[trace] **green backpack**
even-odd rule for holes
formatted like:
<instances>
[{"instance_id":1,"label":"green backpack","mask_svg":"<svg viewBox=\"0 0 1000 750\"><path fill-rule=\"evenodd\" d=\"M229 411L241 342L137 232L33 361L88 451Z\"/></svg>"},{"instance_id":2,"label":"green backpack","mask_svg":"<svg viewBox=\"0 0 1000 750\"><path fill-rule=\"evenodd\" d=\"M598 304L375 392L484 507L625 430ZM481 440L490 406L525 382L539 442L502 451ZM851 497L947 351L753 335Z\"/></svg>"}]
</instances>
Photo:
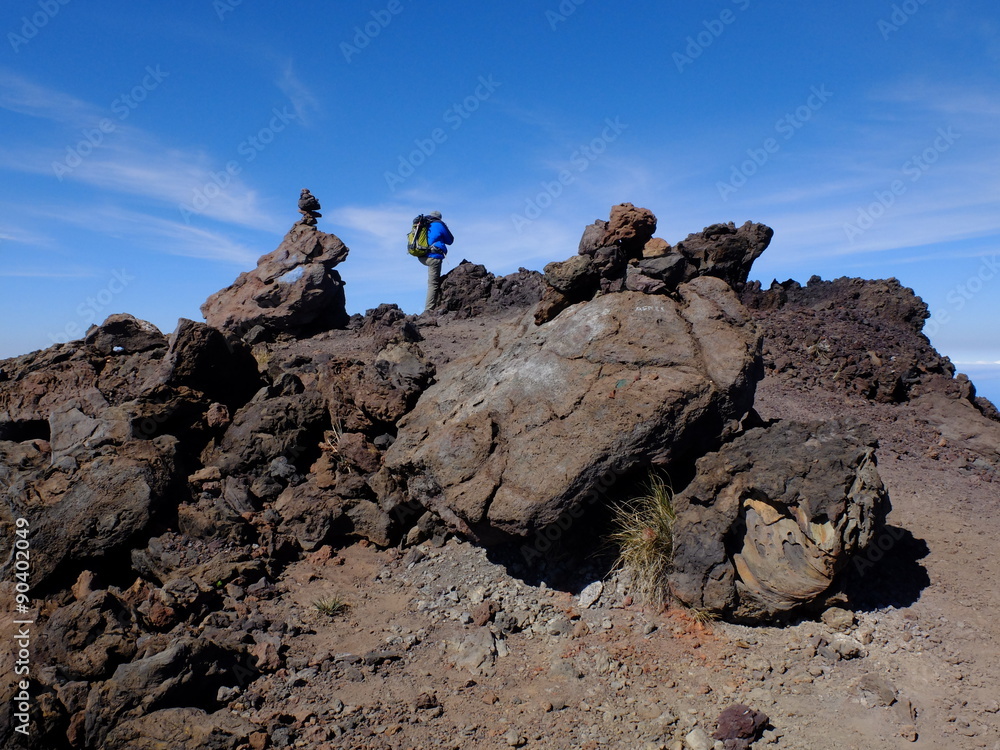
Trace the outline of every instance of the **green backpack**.
<instances>
[{"instance_id":1,"label":"green backpack","mask_svg":"<svg viewBox=\"0 0 1000 750\"><path fill-rule=\"evenodd\" d=\"M410 255L417 257L425 257L433 248L429 246L428 239L428 232L431 222L429 218L423 215L419 215L413 221L412 228L408 235L408 239L407 250Z\"/></svg>"}]
</instances>

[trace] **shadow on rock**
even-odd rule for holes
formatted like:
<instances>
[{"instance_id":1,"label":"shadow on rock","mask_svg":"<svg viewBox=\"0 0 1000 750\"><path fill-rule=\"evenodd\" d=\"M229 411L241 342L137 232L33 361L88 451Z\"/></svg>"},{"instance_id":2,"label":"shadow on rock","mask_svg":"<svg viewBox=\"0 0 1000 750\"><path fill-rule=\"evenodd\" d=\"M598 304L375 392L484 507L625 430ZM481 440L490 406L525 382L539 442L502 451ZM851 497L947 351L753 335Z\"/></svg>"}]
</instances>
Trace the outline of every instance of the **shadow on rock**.
<instances>
[{"instance_id":1,"label":"shadow on rock","mask_svg":"<svg viewBox=\"0 0 1000 750\"><path fill-rule=\"evenodd\" d=\"M844 572L844 589L856 610L866 611L888 607L906 607L916 603L924 589L930 585L930 578L924 566L918 562L929 554L929 548L925 540L916 538L909 530L889 525L872 542L864 553L855 558Z\"/></svg>"}]
</instances>

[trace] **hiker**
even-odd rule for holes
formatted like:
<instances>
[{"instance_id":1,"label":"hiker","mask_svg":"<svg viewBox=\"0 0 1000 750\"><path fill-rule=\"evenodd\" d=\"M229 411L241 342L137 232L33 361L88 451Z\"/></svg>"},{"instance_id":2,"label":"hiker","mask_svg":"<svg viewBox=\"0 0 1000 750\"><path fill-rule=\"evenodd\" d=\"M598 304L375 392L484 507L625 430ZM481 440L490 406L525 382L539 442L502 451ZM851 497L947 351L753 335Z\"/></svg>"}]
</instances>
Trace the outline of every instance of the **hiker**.
<instances>
[{"instance_id":1,"label":"hiker","mask_svg":"<svg viewBox=\"0 0 1000 750\"><path fill-rule=\"evenodd\" d=\"M414 230L411 234L410 252L416 256L420 262L428 268L428 286L424 312L430 312L439 304L441 268L448 246L454 242L454 237L442 219L441 211L433 211L414 220ZM423 241L422 230L426 226L426 246L416 238ZM425 251L422 255L419 251Z\"/></svg>"}]
</instances>

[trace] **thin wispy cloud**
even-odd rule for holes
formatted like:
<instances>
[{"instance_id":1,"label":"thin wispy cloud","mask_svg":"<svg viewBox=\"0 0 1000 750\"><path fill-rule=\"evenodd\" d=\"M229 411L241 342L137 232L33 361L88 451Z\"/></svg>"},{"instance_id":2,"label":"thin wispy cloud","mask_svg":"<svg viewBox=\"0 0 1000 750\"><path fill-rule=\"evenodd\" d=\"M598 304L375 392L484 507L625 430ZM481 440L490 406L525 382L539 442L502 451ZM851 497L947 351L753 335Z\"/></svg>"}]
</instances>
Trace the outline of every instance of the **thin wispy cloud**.
<instances>
[{"instance_id":1,"label":"thin wispy cloud","mask_svg":"<svg viewBox=\"0 0 1000 750\"><path fill-rule=\"evenodd\" d=\"M56 221L63 222L102 234L140 239L150 248L166 254L232 263L245 267L253 267L257 259L264 251L249 247L232 239L230 235L139 212L113 207L103 207L84 210L67 208L58 211Z\"/></svg>"},{"instance_id":2,"label":"thin wispy cloud","mask_svg":"<svg viewBox=\"0 0 1000 750\"><path fill-rule=\"evenodd\" d=\"M292 61L288 61L283 65L276 83L278 87L291 103L298 119L303 125L308 126L312 124L313 116L320 111L320 102L318 97L299 79L294 70L294 65Z\"/></svg>"},{"instance_id":3,"label":"thin wispy cloud","mask_svg":"<svg viewBox=\"0 0 1000 750\"><path fill-rule=\"evenodd\" d=\"M89 124L93 124L94 120L104 115L99 108L70 95L38 84L7 69L0 68L0 108L19 114L65 124L75 127Z\"/></svg>"},{"instance_id":4,"label":"thin wispy cloud","mask_svg":"<svg viewBox=\"0 0 1000 750\"><path fill-rule=\"evenodd\" d=\"M228 173L224 165L199 148L176 147L165 142L160 136L108 117L107 111L55 90L38 85L21 76L0 69L0 107L22 115L44 118L64 126L65 143L58 147L7 143L0 150L0 169L56 178L63 182L78 183L105 191L153 200L185 222L191 224L212 220L259 230L274 231L283 223L264 206L257 190L249 186L240 173ZM82 124L93 127L104 118L112 123L112 129L102 133L100 142L77 149L82 139L78 127ZM298 94L305 108L308 97L300 89Z\"/></svg>"},{"instance_id":5,"label":"thin wispy cloud","mask_svg":"<svg viewBox=\"0 0 1000 750\"><path fill-rule=\"evenodd\" d=\"M261 204L260 195L238 176L226 175L227 181L220 188L218 175L222 172L209 156L199 151L164 148L157 138L132 128L123 127L90 155L61 174L64 180L126 195L149 198L176 212L177 217L191 224L209 219L250 228L272 231L282 223ZM0 168L38 175L55 175L55 165L65 165L63 150L28 148L17 150L0 150Z\"/></svg>"},{"instance_id":6,"label":"thin wispy cloud","mask_svg":"<svg viewBox=\"0 0 1000 750\"><path fill-rule=\"evenodd\" d=\"M21 227L3 226L0 229L0 246L4 243L9 243L37 247L45 247L50 246L54 243L50 238L25 229ZM9 206L6 210L11 210Z\"/></svg>"},{"instance_id":7,"label":"thin wispy cloud","mask_svg":"<svg viewBox=\"0 0 1000 750\"><path fill-rule=\"evenodd\" d=\"M96 276L97 274L89 271L71 272L63 272L40 269L36 270L25 270L21 271L17 270L0 269L0 277L11 278L88 278Z\"/></svg>"}]
</instances>

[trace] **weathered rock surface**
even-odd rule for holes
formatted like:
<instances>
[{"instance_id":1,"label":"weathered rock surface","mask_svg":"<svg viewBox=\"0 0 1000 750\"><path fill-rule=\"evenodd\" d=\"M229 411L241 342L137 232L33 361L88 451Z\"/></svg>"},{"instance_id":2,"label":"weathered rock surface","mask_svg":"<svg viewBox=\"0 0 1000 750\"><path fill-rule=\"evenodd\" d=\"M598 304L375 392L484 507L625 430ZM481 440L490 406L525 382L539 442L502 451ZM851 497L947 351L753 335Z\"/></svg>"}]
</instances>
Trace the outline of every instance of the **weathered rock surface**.
<instances>
[{"instance_id":1,"label":"weathered rock surface","mask_svg":"<svg viewBox=\"0 0 1000 750\"><path fill-rule=\"evenodd\" d=\"M38 653L41 661L59 665L59 672L70 681L104 679L121 663L134 657L137 649L136 643L139 633L137 613L119 597L106 590L93 591L85 598L58 609L47 622Z\"/></svg>"},{"instance_id":2,"label":"weathered rock surface","mask_svg":"<svg viewBox=\"0 0 1000 750\"><path fill-rule=\"evenodd\" d=\"M719 716L717 730L711 735L714 739L722 741L726 750L749 750L754 741L759 739L770 720L767 715L742 704L735 704L726 708Z\"/></svg>"},{"instance_id":3,"label":"weathered rock surface","mask_svg":"<svg viewBox=\"0 0 1000 750\"><path fill-rule=\"evenodd\" d=\"M604 473L621 475L651 464L664 466L708 449L749 409L758 372L758 334L730 288L721 280L704 278L678 288L679 301L630 293L607 295L568 311L543 329L533 329L524 321L500 329L492 341L463 361L451 363L401 423L397 440L386 454L386 466L407 489L409 498L434 511L459 531L487 543L525 535L579 510L588 491Z\"/></svg>"},{"instance_id":4,"label":"weathered rock surface","mask_svg":"<svg viewBox=\"0 0 1000 750\"><path fill-rule=\"evenodd\" d=\"M747 222L737 229L733 222L725 224L715 224L706 228L700 233L692 234L677 244L674 250L695 266L699 275L707 275L721 278L735 288L746 282L753 263L768 247L773 236L773 230L768 226Z\"/></svg>"},{"instance_id":5,"label":"weathered rock surface","mask_svg":"<svg viewBox=\"0 0 1000 750\"><path fill-rule=\"evenodd\" d=\"M127 720L116 726L106 738L103 747L109 750L162 750L167 747L173 750L235 750L246 745L247 738L257 730L256 726L226 710L209 714L203 710L191 708L168 708Z\"/></svg>"},{"instance_id":6,"label":"weathered rock surface","mask_svg":"<svg viewBox=\"0 0 1000 750\"><path fill-rule=\"evenodd\" d=\"M157 513L169 505L171 484L175 473L176 437L162 436L149 440L132 440L116 446L104 437L92 448L77 448L76 456L67 454L65 460L45 471L29 470L11 475L6 506L0 509L0 520L5 526L18 517L31 518L32 583L37 586L67 564L103 558L119 550L150 524ZM77 434L104 429L108 423L91 420L76 411L77 424L87 423L88 427ZM13 562L10 558L0 568L10 578ZM91 433L83 442L93 438Z\"/></svg>"},{"instance_id":7,"label":"weathered rock surface","mask_svg":"<svg viewBox=\"0 0 1000 750\"><path fill-rule=\"evenodd\" d=\"M307 329L320 330L343 327L347 321L343 282L335 267L347 258L349 250L336 235L324 233L309 225L295 224L277 249L261 257L253 271L242 273L232 285L210 296L200 308L209 325L239 336L248 335L255 327L261 326L264 338L280 332L302 332Z\"/></svg>"},{"instance_id":8,"label":"weathered rock surface","mask_svg":"<svg viewBox=\"0 0 1000 750\"><path fill-rule=\"evenodd\" d=\"M180 702L197 705L212 702L219 687L234 679L233 669L241 656L209 640L188 638L182 638L159 653L119 666L108 680L92 688L87 701L85 727L88 745L104 747L104 740L113 726L124 720L134 719L162 708L172 708Z\"/></svg>"},{"instance_id":9,"label":"weathered rock surface","mask_svg":"<svg viewBox=\"0 0 1000 750\"><path fill-rule=\"evenodd\" d=\"M674 555L670 586L673 594L687 605L741 621L762 622L777 620L829 592L837 575L856 554L863 551L883 526L891 503L877 471L874 440L861 427L839 422L807 424L781 422L769 427L751 430L697 462L697 477L675 498Z\"/></svg>"}]
</instances>

